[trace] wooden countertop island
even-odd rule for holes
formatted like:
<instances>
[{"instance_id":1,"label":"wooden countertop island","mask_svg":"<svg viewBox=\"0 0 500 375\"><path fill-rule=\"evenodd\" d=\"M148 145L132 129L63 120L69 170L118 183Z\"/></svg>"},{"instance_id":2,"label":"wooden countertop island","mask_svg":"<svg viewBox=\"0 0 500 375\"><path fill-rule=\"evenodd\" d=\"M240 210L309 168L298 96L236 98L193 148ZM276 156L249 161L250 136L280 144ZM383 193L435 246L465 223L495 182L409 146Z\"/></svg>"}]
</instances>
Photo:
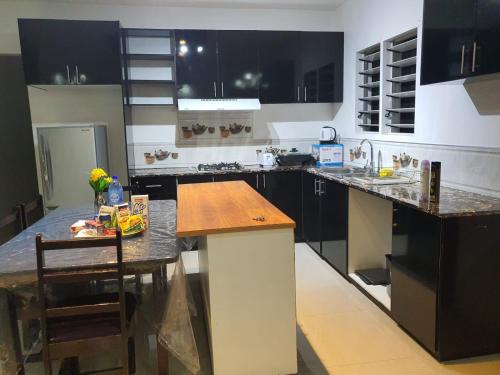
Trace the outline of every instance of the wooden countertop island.
<instances>
[{"instance_id":1,"label":"wooden countertop island","mask_svg":"<svg viewBox=\"0 0 500 375\"><path fill-rule=\"evenodd\" d=\"M243 181L214 183L186 184L178 185L177 237L198 236L198 252L202 289L214 375L258 375L297 374L295 275L294 222Z\"/></svg>"},{"instance_id":2,"label":"wooden countertop island","mask_svg":"<svg viewBox=\"0 0 500 375\"><path fill-rule=\"evenodd\" d=\"M244 181L232 181L227 182L178 185L177 237L198 236L210 234L282 228L295 228L295 222L276 208Z\"/></svg>"}]
</instances>

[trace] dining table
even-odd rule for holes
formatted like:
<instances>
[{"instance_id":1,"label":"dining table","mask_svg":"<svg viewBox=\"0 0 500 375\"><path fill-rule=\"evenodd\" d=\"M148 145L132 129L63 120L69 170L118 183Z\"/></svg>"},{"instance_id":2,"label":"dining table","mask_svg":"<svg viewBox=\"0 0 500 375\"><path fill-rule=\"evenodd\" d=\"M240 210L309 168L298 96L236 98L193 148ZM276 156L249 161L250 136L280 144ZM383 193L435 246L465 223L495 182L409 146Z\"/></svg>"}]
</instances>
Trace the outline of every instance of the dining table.
<instances>
[{"instance_id":1,"label":"dining table","mask_svg":"<svg viewBox=\"0 0 500 375\"><path fill-rule=\"evenodd\" d=\"M36 297L37 271L35 239L38 233L46 240L68 240L76 237L70 230L71 225L80 220L93 219L95 215L93 204L75 207L60 207L51 211L40 220L0 246L0 373L18 373L28 357L21 354L23 345L25 350L32 350L34 343L30 343L32 348L28 348L20 342L24 332L17 332L17 321L24 323L38 316ZM155 275L166 270L165 265L178 262L181 249L185 247L185 241L176 237L176 200L154 200L149 202L149 225L143 233L128 238L122 237L122 245L124 274L137 277L143 274L153 274L153 283L155 283ZM116 262L116 249L112 247L59 250L50 251L45 257L46 266L53 267L92 266ZM34 313L26 306L19 308L18 299L25 301L21 305L35 305Z\"/></svg>"},{"instance_id":2,"label":"dining table","mask_svg":"<svg viewBox=\"0 0 500 375\"><path fill-rule=\"evenodd\" d=\"M0 246L0 288L10 289L26 284L36 283L37 277L36 252L35 239L37 234L42 234L44 240L67 240L75 237L70 228L73 223L83 219L93 219L95 215L93 205L86 205L77 207L60 207L50 212L40 220L23 231L6 243ZM176 236L176 200L152 200L149 207L149 226L144 233L129 238L123 237L122 242L124 273L129 275L150 274L166 264L175 263L178 259L182 243ZM93 249L81 249L53 251L45 257L46 263L52 267L91 266L104 264L116 261L116 251L109 247Z\"/></svg>"}]
</instances>

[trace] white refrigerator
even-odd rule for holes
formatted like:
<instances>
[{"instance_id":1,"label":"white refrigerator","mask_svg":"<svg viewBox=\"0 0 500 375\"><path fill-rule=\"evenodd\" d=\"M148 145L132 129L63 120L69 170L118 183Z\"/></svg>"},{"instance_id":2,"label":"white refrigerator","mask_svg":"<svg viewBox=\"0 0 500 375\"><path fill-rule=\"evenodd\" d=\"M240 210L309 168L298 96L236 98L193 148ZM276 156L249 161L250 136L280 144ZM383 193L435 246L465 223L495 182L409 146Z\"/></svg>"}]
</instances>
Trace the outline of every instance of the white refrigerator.
<instances>
[{"instance_id":1,"label":"white refrigerator","mask_svg":"<svg viewBox=\"0 0 500 375\"><path fill-rule=\"evenodd\" d=\"M90 170L97 167L108 171L108 155L106 125L84 125L80 126L37 126L37 135L40 169L45 207L52 209L60 206L71 207L93 203L94 193L88 182Z\"/></svg>"}]
</instances>

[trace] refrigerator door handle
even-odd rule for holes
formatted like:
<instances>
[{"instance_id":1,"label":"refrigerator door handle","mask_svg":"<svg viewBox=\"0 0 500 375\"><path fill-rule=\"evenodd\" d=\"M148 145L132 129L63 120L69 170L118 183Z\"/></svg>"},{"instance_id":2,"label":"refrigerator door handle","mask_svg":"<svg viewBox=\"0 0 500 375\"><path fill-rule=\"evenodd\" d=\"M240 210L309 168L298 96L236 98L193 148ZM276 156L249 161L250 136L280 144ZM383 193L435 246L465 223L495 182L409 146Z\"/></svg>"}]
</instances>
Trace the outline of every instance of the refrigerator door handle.
<instances>
[{"instance_id":1,"label":"refrigerator door handle","mask_svg":"<svg viewBox=\"0 0 500 375\"><path fill-rule=\"evenodd\" d=\"M46 161L45 143L44 140L43 136L39 135L39 146L40 162L41 178L44 194L48 194L48 187L47 183L48 179Z\"/></svg>"},{"instance_id":2,"label":"refrigerator door handle","mask_svg":"<svg viewBox=\"0 0 500 375\"><path fill-rule=\"evenodd\" d=\"M47 169L48 185L49 189L48 190L50 199L53 195L53 172L51 156L50 147L49 149L48 144L46 148L46 152L47 158L46 156L47 164Z\"/></svg>"}]
</instances>

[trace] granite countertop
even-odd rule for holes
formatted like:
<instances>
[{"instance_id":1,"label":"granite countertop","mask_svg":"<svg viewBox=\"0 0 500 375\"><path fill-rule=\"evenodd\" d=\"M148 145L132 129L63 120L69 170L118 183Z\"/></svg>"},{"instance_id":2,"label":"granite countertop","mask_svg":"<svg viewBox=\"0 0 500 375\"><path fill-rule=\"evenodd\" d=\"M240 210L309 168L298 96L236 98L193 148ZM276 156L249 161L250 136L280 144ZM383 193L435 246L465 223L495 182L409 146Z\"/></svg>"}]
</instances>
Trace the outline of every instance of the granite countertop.
<instances>
[{"instance_id":1,"label":"granite countertop","mask_svg":"<svg viewBox=\"0 0 500 375\"><path fill-rule=\"evenodd\" d=\"M345 178L335 176L330 173L326 173L319 168L307 168L308 172L343 184L348 186L394 202L401 203L424 212L440 217L444 218L465 216L494 215L500 214L500 199L493 197L442 186L440 192L440 201L438 204L430 203L428 197L423 197L420 188L420 182L409 184L375 185L357 183Z\"/></svg>"},{"instance_id":2,"label":"granite countertop","mask_svg":"<svg viewBox=\"0 0 500 375\"><path fill-rule=\"evenodd\" d=\"M130 170L130 177L159 176L175 176L199 174L218 174L284 171L291 170L304 170L308 172L330 180L335 181L379 197L403 204L442 218L451 217L487 215L495 215L500 214L500 198L493 197L442 186L439 205L431 203L426 199L422 199L419 183L407 184L379 185L370 185L354 182L340 176L328 173L320 168L295 166L285 167L278 166L272 167L262 167L258 165L244 165L243 169L239 170L199 172L195 167L187 167L183 168L177 167L157 169L140 169Z\"/></svg>"},{"instance_id":3,"label":"granite countertop","mask_svg":"<svg viewBox=\"0 0 500 375\"><path fill-rule=\"evenodd\" d=\"M94 214L93 205L83 207L69 208L62 207L50 212L43 218L7 242L0 246L0 287L9 287L19 284L28 284L36 281L36 254L35 239L37 234L41 233L45 239L53 239L64 240L73 238L69 228L76 220L92 218ZM175 262L178 258L182 243L176 236L176 202L172 200L150 201L150 226L142 235L122 239L124 270L128 273L148 273L163 264ZM52 267L58 267L105 264L116 260L116 252L112 247L91 249L79 249L56 251L46 255L47 264Z\"/></svg>"},{"instance_id":4,"label":"granite countertop","mask_svg":"<svg viewBox=\"0 0 500 375\"><path fill-rule=\"evenodd\" d=\"M242 173L265 172L296 170L302 170L305 168L301 166L283 166L263 167L257 164L253 165L244 165L242 169L236 170L224 170L202 171L198 171L196 167L178 167L160 168L138 169L130 169L129 174L131 178L136 177L172 176L196 175L213 174L223 174Z\"/></svg>"}]
</instances>

